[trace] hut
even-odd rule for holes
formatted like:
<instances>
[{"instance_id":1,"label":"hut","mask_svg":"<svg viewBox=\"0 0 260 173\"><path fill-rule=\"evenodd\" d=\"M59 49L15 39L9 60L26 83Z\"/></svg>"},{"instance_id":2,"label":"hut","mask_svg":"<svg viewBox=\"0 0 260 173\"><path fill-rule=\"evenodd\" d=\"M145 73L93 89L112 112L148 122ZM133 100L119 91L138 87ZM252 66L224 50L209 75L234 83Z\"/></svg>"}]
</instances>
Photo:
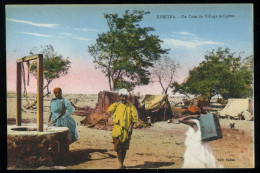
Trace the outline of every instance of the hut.
<instances>
[{"instance_id":1,"label":"hut","mask_svg":"<svg viewBox=\"0 0 260 173\"><path fill-rule=\"evenodd\" d=\"M140 99L140 106L139 104L140 109L144 109L145 114L143 116L149 121L150 118L151 120L151 122L161 121L165 121L173 118L173 115L171 109L170 103L168 99L168 95L145 95L141 101Z\"/></svg>"},{"instance_id":2,"label":"hut","mask_svg":"<svg viewBox=\"0 0 260 173\"><path fill-rule=\"evenodd\" d=\"M117 92L109 91L100 91L98 95L98 101L95 108L93 110L89 115L87 115L85 119L81 121L81 124L87 125L88 127L92 127L98 129L108 130L112 130L113 123L112 120L112 116L108 113L107 112L108 107L113 103L119 101L119 97ZM134 128L139 128L143 127L148 126L145 122L146 120L145 113L142 108L139 108L138 96L130 95L129 100L132 104L134 104L137 109L139 118L139 122L134 124Z\"/></svg>"}]
</instances>

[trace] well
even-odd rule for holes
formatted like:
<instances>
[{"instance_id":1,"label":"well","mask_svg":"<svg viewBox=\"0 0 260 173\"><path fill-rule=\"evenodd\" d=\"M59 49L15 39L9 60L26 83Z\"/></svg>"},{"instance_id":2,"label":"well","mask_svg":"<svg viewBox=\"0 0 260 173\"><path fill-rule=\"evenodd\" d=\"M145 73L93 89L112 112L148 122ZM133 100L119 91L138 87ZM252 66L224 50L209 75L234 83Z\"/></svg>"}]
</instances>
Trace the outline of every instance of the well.
<instances>
[{"instance_id":1,"label":"well","mask_svg":"<svg viewBox=\"0 0 260 173\"><path fill-rule=\"evenodd\" d=\"M37 131L37 127L35 127L35 124L21 126L13 125L7 127L8 139L7 137L8 161L8 167L13 166L20 168L29 168L41 166L46 165L52 165L63 157L69 150L69 141L68 137L69 129L66 127L50 127L42 132ZM48 128L46 126L44 129Z\"/></svg>"},{"instance_id":2,"label":"well","mask_svg":"<svg viewBox=\"0 0 260 173\"><path fill-rule=\"evenodd\" d=\"M40 166L45 165L53 165L56 161L61 160L64 155L69 151L69 129L66 127L48 127L50 128L44 127L43 120L43 54L37 55L24 57L17 60L17 80L16 84L17 88L17 100L16 109L17 107L16 126L7 126L7 139L8 167L13 166L21 168L27 168ZM37 60L37 124L31 125L22 125L22 113L21 109L22 103L21 97L22 81L22 75L23 63L31 61L32 60Z\"/></svg>"}]
</instances>

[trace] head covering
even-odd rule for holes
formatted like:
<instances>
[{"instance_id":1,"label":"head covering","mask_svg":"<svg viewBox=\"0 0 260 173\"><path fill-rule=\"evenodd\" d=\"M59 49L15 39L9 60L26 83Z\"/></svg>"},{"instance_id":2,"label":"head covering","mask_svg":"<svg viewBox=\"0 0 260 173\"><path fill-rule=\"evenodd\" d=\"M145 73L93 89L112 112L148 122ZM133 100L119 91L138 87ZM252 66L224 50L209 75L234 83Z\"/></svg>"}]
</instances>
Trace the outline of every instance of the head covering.
<instances>
[{"instance_id":1,"label":"head covering","mask_svg":"<svg viewBox=\"0 0 260 173\"><path fill-rule=\"evenodd\" d=\"M54 87L53 93L55 93L62 92L61 88L57 87L55 89Z\"/></svg>"},{"instance_id":2,"label":"head covering","mask_svg":"<svg viewBox=\"0 0 260 173\"><path fill-rule=\"evenodd\" d=\"M119 90L119 96L122 95L124 95L129 96L129 92L124 88L123 88Z\"/></svg>"}]
</instances>

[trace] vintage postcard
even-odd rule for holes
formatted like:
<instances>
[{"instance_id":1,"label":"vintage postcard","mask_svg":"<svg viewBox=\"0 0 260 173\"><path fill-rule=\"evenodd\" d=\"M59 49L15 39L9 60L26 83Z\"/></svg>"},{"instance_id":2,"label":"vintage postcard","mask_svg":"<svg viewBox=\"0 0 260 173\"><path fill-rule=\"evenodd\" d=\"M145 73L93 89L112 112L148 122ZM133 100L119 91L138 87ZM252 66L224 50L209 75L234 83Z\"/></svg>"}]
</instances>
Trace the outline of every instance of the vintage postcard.
<instances>
[{"instance_id":1,"label":"vintage postcard","mask_svg":"<svg viewBox=\"0 0 260 173\"><path fill-rule=\"evenodd\" d=\"M5 5L6 19L7 127L7 170L14 170L62 170L115 169L171 169L204 168L208 169L243 168L255 168L254 127L254 79L253 4L114 4L24 5Z\"/></svg>"}]
</instances>

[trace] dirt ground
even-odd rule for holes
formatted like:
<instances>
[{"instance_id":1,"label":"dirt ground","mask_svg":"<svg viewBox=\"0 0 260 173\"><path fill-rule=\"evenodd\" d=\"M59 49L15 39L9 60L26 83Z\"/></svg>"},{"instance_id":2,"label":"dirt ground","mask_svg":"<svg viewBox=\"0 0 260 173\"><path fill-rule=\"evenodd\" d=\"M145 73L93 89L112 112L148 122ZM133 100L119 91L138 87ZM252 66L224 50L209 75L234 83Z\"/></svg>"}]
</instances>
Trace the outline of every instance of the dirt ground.
<instances>
[{"instance_id":1,"label":"dirt ground","mask_svg":"<svg viewBox=\"0 0 260 173\"><path fill-rule=\"evenodd\" d=\"M151 125L151 127L139 129L134 129L131 142L130 143L130 148L126 155L125 161L124 163L127 169L173 169L182 167L183 160L183 156L185 149L184 143L185 137L185 133L188 127L183 124L176 124L165 122L158 122ZM72 115L75 119L78 125L79 140L70 145L70 151L67 157L62 162L50 167L42 166L34 169L117 169L119 165L113 146L111 136L111 131L99 130L85 127L87 126L80 125L80 121L86 117ZM221 119L220 123L222 130L223 139L213 141L209 142L215 157L225 168L254 168L254 121L242 121ZM7 99L7 112L8 124L12 124L15 122L16 112L16 99L10 94ZM77 106L89 106L94 107L97 101L97 97L93 95L89 96L80 95L81 97L77 96L77 98L81 98L77 101ZM36 109L32 110L30 109L22 112L22 118L24 123L36 123ZM50 96L44 99L44 121L46 124L49 114ZM235 129L230 129L230 123L235 122ZM63 95L67 98L75 99L71 95ZM8 167L8 169L20 169L13 167ZM23 105L27 102L23 99Z\"/></svg>"}]
</instances>

